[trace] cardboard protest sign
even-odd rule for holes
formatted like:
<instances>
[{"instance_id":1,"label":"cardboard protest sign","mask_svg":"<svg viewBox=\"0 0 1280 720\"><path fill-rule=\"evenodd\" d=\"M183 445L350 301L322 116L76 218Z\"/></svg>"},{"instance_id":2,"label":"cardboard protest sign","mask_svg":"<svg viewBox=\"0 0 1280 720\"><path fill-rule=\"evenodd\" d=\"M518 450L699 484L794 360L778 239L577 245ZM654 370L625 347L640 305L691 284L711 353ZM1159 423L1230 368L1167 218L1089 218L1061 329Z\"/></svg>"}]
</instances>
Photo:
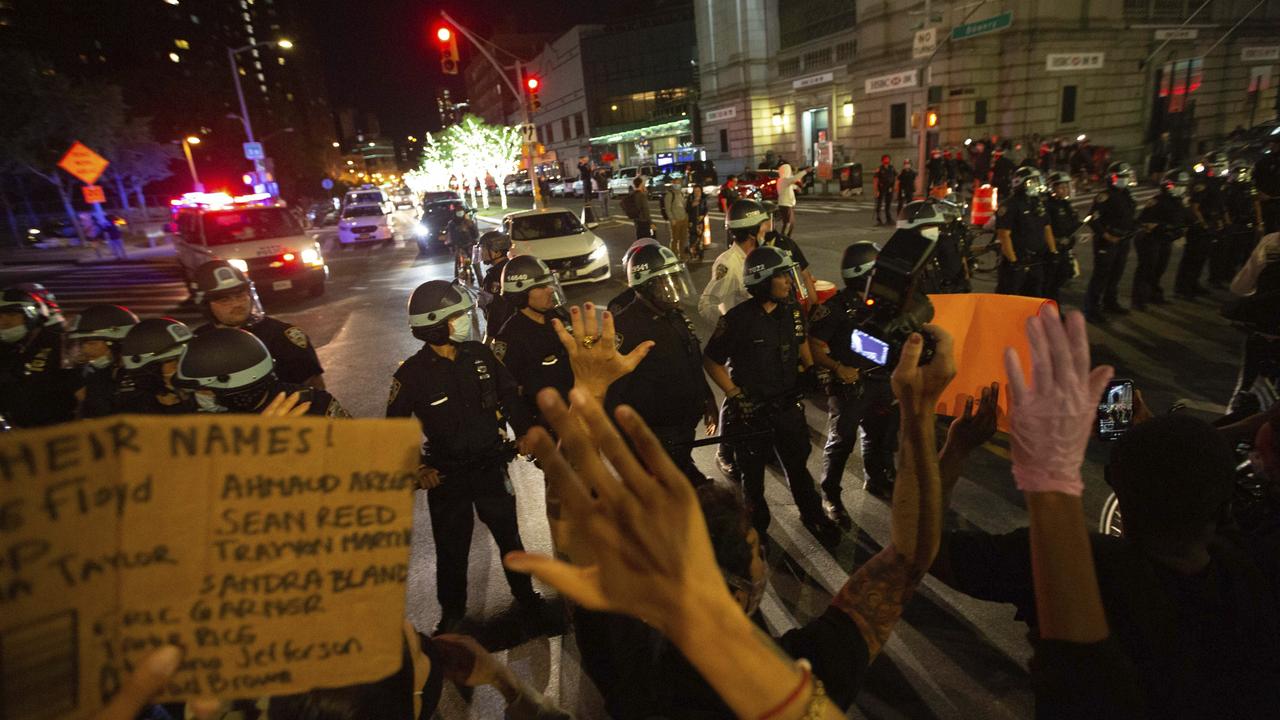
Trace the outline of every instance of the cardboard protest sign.
<instances>
[{"instance_id":1,"label":"cardboard protest sign","mask_svg":"<svg viewBox=\"0 0 1280 720\"><path fill-rule=\"evenodd\" d=\"M8 719L85 716L99 708L146 653L167 642L184 648L183 664L168 687L165 700L197 696L256 697L377 680L395 672L401 663L402 623L420 431L412 420L345 420L264 418L246 415L193 415L177 417L122 416L0 435L0 715Z\"/></svg>"},{"instance_id":2,"label":"cardboard protest sign","mask_svg":"<svg viewBox=\"0 0 1280 720\"><path fill-rule=\"evenodd\" d=\"M1020 296L971 293L934 295L929 296L935 308L934 323L947 330L954 339L957 374L950 384L937 409L938 414L954 416L963 412L965 396L979 397L982 389L995 380L1001 387L997 428L1008 433L1008 378L1003 359L1006 348L1013 347L1019 356L1024 370L1030 371L1030 355L1025 322L1053 301Z\"/></svg>"}]
</instances>

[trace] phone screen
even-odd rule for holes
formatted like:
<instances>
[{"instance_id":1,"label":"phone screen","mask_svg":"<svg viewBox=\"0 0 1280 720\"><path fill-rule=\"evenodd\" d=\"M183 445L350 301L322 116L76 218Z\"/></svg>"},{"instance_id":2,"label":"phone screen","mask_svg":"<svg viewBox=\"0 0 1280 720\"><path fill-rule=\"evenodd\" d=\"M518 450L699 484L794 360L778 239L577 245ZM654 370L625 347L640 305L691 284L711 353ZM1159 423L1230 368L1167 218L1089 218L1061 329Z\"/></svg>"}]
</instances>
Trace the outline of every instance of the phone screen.
<instances>
[{"instance_id":1,"label":"phone screen","mask_svg":"<svg viewBox=\"0 0 1280 720\"><path fill-rule=\"evenodd\" d=\"M881 366L887 363L890 349L889 345L883 341L859 330L854 328L851 338L851 351Z\"/></svg>"},{"instance_id":2,"label":"phone screen","mask_svg":"<svg viewBox=\"0 0 1280 720\"><path fill-rule=\"evenodd\" d=\"M1132 426L1134 411L1134 386L1132 380L1112 380L1108 385L1098 407L1097 436L1103 440L1115 440Z\"/></svg>"}]
</instances>

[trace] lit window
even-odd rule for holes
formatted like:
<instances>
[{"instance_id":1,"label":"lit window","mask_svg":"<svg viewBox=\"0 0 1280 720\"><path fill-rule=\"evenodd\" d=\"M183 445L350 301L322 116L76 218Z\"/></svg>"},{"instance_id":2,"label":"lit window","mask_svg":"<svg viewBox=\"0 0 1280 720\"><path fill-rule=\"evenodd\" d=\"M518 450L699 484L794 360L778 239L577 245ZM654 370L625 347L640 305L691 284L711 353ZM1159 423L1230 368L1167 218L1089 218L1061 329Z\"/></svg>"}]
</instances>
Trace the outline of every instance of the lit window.
<instances>
[{"instance_id":1,"label":"lit window","mask_svg":"<svg viewBox=\"0 0 1280 720\"><path fill-rule=\"evenodd\" d=\"M294 100L294 96L292 93L288 93L287 92L286 97L289 102L293 102Z\"/></svg>"},{"instance_id":2,"label":"lit window","mask_svg":"<svg viewBox=\"0 0 1280 720\"><path fill-rule=\"evenodd\" d=\"M168 58L174 63L180 63L180 57L177 52L172 52L168 54Z\"/></svg>"},{"instance_id":3,"label":"lit window","mask_svg":"<svg viewBox=\"0 0 1280 720\"><path fill-rule=\"evenodd\" d=\"M174 43L177 48L185 50L190 49L190 45L188 41L184 39L175 39Z\"/></svg>"},{"instance_id":4,"label":"lit window","mask_svg":"<svg viewBox=\"0 0 1280 720\"><path fill-rule=\"evenodd\" d=\"M282 66L286 64L285 58L281 57L277 58L278 65Z\"/></svg>"}]
</instances>

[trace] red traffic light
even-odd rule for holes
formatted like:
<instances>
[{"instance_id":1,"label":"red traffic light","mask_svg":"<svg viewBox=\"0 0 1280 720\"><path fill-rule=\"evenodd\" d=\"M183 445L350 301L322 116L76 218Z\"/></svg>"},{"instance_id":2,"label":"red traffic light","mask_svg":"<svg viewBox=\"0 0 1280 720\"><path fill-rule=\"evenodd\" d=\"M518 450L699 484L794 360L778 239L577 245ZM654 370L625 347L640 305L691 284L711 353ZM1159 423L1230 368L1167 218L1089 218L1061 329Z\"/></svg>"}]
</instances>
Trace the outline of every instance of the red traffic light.
<instances>
[{"instance_id":1,"label":"red traffic light","mask_svg":"<svg viewBox=\"0 0 1280 720\"><path fill-rule=\"evenodd\" d=\"M437 40L441 43L447 43L451 41L453 36L452 30L448 27L444 26L437 27L436 34Z\"/></svg>"},{"instance_id":2,"label":"red traffic light","mask_svg":"<svg viewBox=\"0 0 1280 720\"><path fill-rule=\"evenodd\" d=\"M540 87L540 80L536 77L527 77L525 83L527 88L529 92L533 93L538 91Z\"/></svg>"}]
</instances>

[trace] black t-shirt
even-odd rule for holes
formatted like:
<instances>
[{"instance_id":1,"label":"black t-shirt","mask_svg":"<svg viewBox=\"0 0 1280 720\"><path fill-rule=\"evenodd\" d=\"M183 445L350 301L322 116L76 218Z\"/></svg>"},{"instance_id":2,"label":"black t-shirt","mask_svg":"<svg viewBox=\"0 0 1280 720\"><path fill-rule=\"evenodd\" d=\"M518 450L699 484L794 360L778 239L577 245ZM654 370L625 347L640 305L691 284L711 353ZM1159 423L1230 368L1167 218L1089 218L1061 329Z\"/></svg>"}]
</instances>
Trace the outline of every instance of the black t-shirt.
<instances>
[{"instance_id":1,"label":"black t-shirt","mask_svg":"<svg viewBox=\"0 0 1280 720\"><path fill-rule=\"evenodd\" d=\"M905 197L911 197L914 192L914 188L917 172L910 168L905 168L899 173L898 180L898 195Z\"/></svg>"},{"instance_id":2,"label":"black t-shirt","mask_svg":"<svg viewBox=\"0 0 1280 720\"><path fill-rule=\"evenodd\" d=\"M619 352L626 354L643 342L653 340L654 346L633 372L613 384L609 390L608 400L610 405L624 403L632 406L651 427L686 427L696 423L705 410L709 391L703 370L700 342L689 318L680 310L662 314L638 296L631 303L613 314Z\"/></svg>"},{"instance_id":3,"label":"black t-shirt","mask_svg":"<svg viewBox=\"0 0 1280 720\"><path fill-rule=\"evenodd\" d=\"M888 194L892 192L894 181L896 177L896 172L892 165L885 165L883 164L877 167L874 175L878 185L878 191L882 194Z\"/></svg>"},{"instance_id":4,"label":"black t-shirt","mask_svg":"<svg viewBox=\"0 0 1280 720\"><path fill-rule=\"evenodd\" d=\"M738 304L721 317L714 332L705 349L705 356L718 364L727 365L733 383L759 400L770 401L794 392L798 382L800 342L806 342L806 331L800 307L793 303L777 304L771 312L765 312L763 304L753 298Z\"/></svg>"},{"instance_id":5,"label":"black t-shirt","mask_svg":"<svg viewBox=\"0 0 1280 720\"><path fill-rule=\"evenodd\" d=\"M314 346L302 329L268 316L264 316L241 328L254 334L266 346L274 361L276 375L283 382L303 385L308 379L324 373ZM195 334L202 334L216 327L214 323L208 323L196 329Z\"/></svg>"},{"instance_id":6,"label":"black t-shirt","mask_svg":"<svg viewBox=\"0 0 1280 720\"><path fill-rule=\"evenodd\" d=\"M493 337L491 348L494 355L510 372L517 384L526 410L530 417L540 420L536 402L536 394L544 388L553 387L559 391L566 404L574 382L568 354L552 326L550 315L543 324L532 320L522 311L516 311Z\"/></svg>"},{"instance_id":7,"label":"black t-shirt","mask_svg":"<svg viewBox=\"0 0 1280 720\"><path fill-rule=\"evenodd\" d=\"M996 225L997 230L1009 230L1015 253L1020 263L1045 254L1048 248L1043 229L1049 225L1049 217L1043 204L1036 199L1019 192L1014 194L1007 203L1002 203L997 212Z\"/></svg>"},{"instance_id":8,"label":"black t-shirt","mask_svg":"<svg viewBox=\"0 0 1280 720\"><path fill-rule=\"evenodd\" d=\"M1270 716L1280 704L1280 616L1274 548L1222 539L1210 547L1211 562L1204 571L1187 577L1150 561L1134 544L1121 538L1093 535L1091 539L1101 594L1112 634L1136 668L1152 716L1186 718ZM1035 609L1028 529L1021 529L1001 536L967 531L948 531L944 543L953 588L977 598L1016 605L1017 617L1035 626Z\"/></svg>"}]
</instances>

